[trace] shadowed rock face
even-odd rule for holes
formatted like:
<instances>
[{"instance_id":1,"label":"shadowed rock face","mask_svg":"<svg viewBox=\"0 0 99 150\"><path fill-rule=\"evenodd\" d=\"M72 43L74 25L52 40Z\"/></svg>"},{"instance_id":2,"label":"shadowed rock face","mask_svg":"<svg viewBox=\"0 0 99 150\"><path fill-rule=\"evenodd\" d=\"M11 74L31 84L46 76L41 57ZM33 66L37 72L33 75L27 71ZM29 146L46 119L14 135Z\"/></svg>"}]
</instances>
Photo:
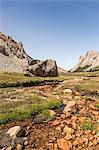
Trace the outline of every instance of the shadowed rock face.
<instances>
[{"instance_id":1,"label":"shadowed rock face","mask_svg":"<svg viewBox=\"0 0 99 150\"><path fill-rule=\"evenodd\" d=\"M99 70L99 52L97 51L98 52L94 51L88 51L85 57L81 56L80 56L78 64L72 69L71 68L70 72L74 72L78 71L78 72L82 71L86 71L84 72L89 71L94 71Z\"/></svg>"},{"instance_id":2,"label":"shadowed rock face","mask_svg":"<svg viewBox=\"0 0 99 150\"><path fill-rule=\"evenodd\" d=\"M6 36L0 32L0 70L14 72L24 72L25 75L31 76L35 75L36 76L57 76L58 74L57 66L56 61L52 60L41 61L39 60L35 60L28 55L27 54L25 51L21 42L18 43L11 38L12 37Z\"/></svg>"},{"instance_id":3,"label":"shadowed rock face","mask_svg":"<svg viewBox=\"0 0 99 150\"><path fill-rule=\"evenodd\" d=\"M50 76L55 77L53 76L58 76L58 71L56 63L56 61L49 59L48 60L42 61L36 64L31 67L29 68L31 68L30 71L33 75L38 76L47 77L45 76Z\"/></svg>"}]
</instances>

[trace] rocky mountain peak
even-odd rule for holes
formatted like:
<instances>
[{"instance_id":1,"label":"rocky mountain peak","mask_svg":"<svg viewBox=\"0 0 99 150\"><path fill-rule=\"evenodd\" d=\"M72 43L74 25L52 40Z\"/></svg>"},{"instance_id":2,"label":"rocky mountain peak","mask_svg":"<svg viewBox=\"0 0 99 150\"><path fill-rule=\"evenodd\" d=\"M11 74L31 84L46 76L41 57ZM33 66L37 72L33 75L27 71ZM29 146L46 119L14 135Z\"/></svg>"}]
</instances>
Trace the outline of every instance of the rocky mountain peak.
<instances>
[{"instance_id":1,"label":"rocky mountain peak","mask_svg":"<svg viewBox=\"0 0 99 150\"><path fill-rule=\"evenodd\" d=\"M46 61L35 60L32 58L26 53L24 48L22 42L19 42L19 43L14 40L13 40L11 36L5 36L1 31L0 33L0 70L14 72L24 72L25 75L34 76L32 75L39 76L57 76L58 74L58 70L57 66L56 61L52 60L44 60Z\"/></svg>"},{"instance_id":2,"label":"rocky mountain peak","mask_svg":"<svg viewBox=\"0 0 99 150\"><path fill-rule=\"evenodd\" d=\"M80 71L92 71L99 70L99 52L97 51L96 51L90 50L92 51L87 51L87 54L84 56L86 57L80 56L78 64L72 69L70 70L71 72Z\"/></svg>"}]
</instances>

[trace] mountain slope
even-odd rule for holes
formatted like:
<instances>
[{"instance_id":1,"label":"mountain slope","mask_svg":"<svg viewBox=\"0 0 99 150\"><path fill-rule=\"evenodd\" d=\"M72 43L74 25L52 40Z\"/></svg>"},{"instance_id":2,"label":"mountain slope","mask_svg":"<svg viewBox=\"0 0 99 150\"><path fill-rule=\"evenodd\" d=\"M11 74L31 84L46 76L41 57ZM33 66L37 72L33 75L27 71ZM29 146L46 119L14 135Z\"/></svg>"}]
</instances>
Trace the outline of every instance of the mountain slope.
<instances>
[{"instance_id":1,"label":"mountain slope","mask_svg":"<svg viewBox=\"0 0 99 150\"><path fill-rule=\"evenodd\" d=\"M29 56L26 53L23 47L23 45L20 41L20 43L18 43L11 38L12 37L6 36L2 33L0 31L0 68L1 70L10 71L22 72L24 68L26 68L33 59Z\"/></svg>"},{"instance_id":2,"label":"mountain slope","mask_svg":"<svg viewBox=\"0 0 99 150\"><path fill-rule=\"evenodd\" d=\"M48 59L43 61L37 60L35 60L28 55L27 54L25 51L21 42L19 43L18 43L10 37L9 36L5 36L1 31L0 34L0 69L1 71L12 72L22 72L26 75L31 76L58 76L58 70L57 65L55 60Z\"/></svg>"},{"instance_id":3,"label":"mountain slope","mask_svg":"<svg viewBox=\"0 0 99 150\"><path fill-rule=\"evenodd\" d=\"M99 70L99 52L97 51L88 51L85 57L81 56L80 56L78 64L72 69L71 68L70 72L76 72L77 71L78 72L83 71L87 72L85 71L94 71Z\"/></svg>"}]
</instances>

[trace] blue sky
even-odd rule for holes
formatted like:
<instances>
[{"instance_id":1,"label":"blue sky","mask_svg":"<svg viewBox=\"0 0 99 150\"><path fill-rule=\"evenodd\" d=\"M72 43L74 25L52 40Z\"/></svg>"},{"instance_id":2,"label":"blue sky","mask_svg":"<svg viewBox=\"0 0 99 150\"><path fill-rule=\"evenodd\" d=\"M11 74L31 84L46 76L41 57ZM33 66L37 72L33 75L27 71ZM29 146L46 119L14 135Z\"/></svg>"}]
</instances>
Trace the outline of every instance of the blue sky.
<instances>
[{"instance_id":1,"label":"blue sky","mask_svg":"<svg viewBox=\"0 0 99 150\"><path fill-rule=\"evenodd\" d=\"M45 59L49 58L54 59L56 60L58 65L63 68L66 69L72 68L77 62L80 55L85 55L88 49L89 50L99 50L99 1L97 0L0 0L0 29L4 34L12 36L17 42L22 41L25 49L29 55L36 59Z\"/></svg>"}]
</instances>

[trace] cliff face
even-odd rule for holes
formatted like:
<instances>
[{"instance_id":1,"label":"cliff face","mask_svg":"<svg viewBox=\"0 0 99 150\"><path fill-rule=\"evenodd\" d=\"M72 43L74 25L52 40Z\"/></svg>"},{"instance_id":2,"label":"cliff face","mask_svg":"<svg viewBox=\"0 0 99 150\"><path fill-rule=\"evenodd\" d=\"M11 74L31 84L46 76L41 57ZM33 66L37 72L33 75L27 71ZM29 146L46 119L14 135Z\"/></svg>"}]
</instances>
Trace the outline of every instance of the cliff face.
<instances>
[{"instance_id":1,"label":"cliff face","mask_svg":"<svg viewBox=\"0 0 99 150\"><path fill-rule=\"evenodd\" d=\"M18 43L10 37L9 36L5 36L4 34L0 32L0 70L8 72L22 72L26 75L31 76L35 75L36 76L58 76L58 70L57 66L56 61L49 59L44 61L36 60L35 60L29 56L28 56L23 47L23 45L20 41L20 43Z\"/></svg>"},{"instance_id":2,"label":"cliff face","mask_svg":"<svg viewBox=\"0 0 99 150\"><path fill-rule=\"evenodd\" d=\"M94 51L88 51L85 57L81 56L80 56L78 64L72 69L71 68L70 72L74 72L79 71L77 72L84 71L94 71L99 70L99 52L97 51L98 52Z\"/></svg>"},{"instance_id":3,"label":"cliff face","mask_svg":"<svg viewBox=\"0 0 99 150\"><path fill-rule=\"evenodd\" d=\"M6 36L2 33L0 33L0 70L9 71L23 72L23 71L33 60L32 58L27 55L23 47L23 44L21 43L22 42L18 43L11 38L12 37Z\"/></svg>"}]
</instances>

